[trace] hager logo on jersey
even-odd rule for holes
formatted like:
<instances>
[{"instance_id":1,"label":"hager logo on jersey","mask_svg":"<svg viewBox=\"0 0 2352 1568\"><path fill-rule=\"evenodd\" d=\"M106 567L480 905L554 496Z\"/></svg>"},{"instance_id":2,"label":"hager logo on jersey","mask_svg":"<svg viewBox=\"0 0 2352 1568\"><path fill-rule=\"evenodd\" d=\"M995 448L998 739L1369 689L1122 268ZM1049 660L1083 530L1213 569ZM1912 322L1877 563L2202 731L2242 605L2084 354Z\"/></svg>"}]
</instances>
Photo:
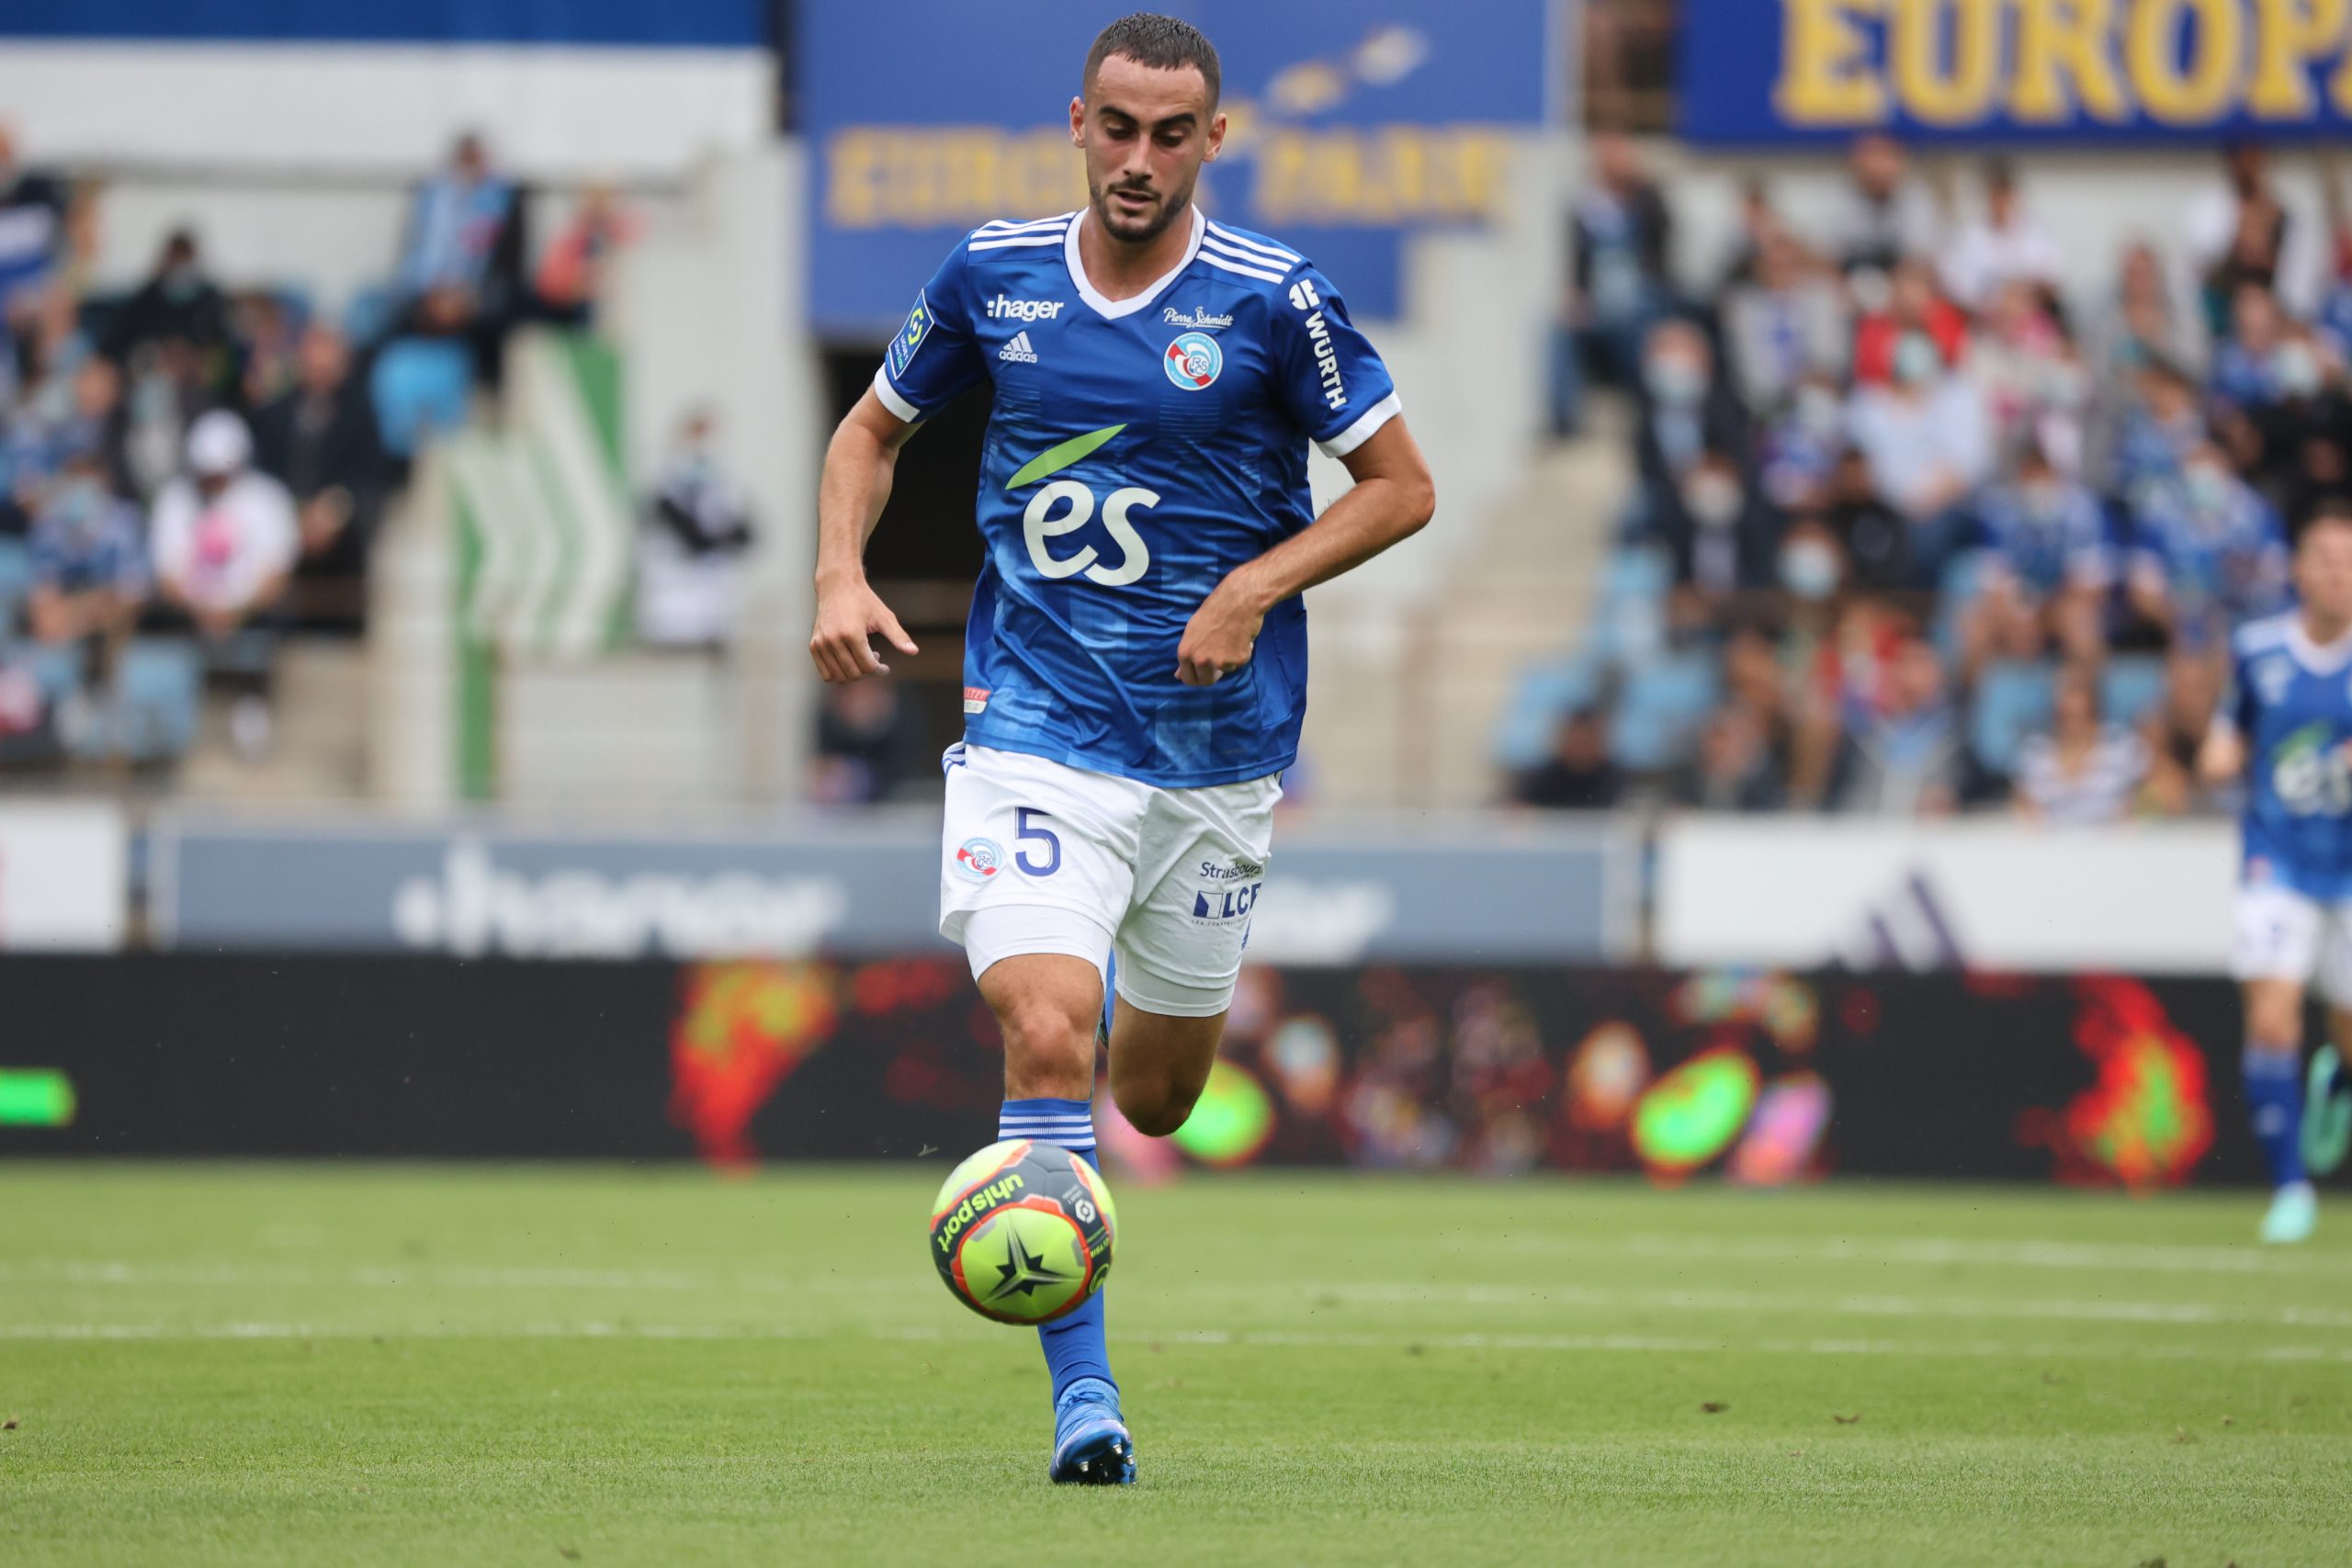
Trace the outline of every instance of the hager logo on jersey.
<instances>
[{"instance_id":1,"label":"hager logo on jersey","mask_svg":"<svg viewBox=\"0 0 2352 1568\"><path fill-rule=\"evenodd\" d=\"M1218 378L1223 367L1223 354L1216 341L1204 333L1195 331L1182 333L1170 343L1165 352L1163 364L1169 378L1173 384L1190 390L1204 390Z\"/></svg>"}]
</instances>

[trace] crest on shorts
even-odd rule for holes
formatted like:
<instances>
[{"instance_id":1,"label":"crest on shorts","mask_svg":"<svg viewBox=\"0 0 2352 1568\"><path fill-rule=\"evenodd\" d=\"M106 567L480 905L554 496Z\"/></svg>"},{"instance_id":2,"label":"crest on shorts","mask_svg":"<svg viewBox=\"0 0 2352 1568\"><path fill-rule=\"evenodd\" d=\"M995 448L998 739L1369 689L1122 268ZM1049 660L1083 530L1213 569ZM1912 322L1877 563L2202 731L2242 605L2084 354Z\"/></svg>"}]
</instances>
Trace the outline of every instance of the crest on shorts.
<instances>
[{"instance_id":1,"label":"crest on shorts","mask_svg":"<svg viewBox=\"0 0 2352 1568\"><path fill-rule=\"evenodd\" d=\"M992 880L1002 868L1006 855L1001 844L987 837L975 837L965 841L956 852L954 865L958 874L974 883L984 884Z\"/></svg>"}]
</instances>

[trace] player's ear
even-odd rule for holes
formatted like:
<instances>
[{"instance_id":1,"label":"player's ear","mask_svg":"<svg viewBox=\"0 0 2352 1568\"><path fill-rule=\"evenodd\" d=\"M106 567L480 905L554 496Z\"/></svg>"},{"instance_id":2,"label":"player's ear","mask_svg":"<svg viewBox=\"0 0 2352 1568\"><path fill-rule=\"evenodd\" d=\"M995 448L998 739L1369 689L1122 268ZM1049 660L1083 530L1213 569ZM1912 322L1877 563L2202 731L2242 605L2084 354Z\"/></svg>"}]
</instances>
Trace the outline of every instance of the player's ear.
<instances>
[{"instance_id":1,"label":"player's ear","mask_svg":"<svg viewBox=\"0 0 2352 1568\"><path fill-rule=\"evenodd\" d=\"M1205 159L1213 161L1219 155L1227 130L1227 119L1224 112L1220 111L1212 117L1207 135Z\"/></svg>"},{"instance_id":2,"label":"player's ear","mask_svg":"<svg viewBox=\"0 0 2352 1568\"><path fill-rule=\"evenodd\" d=\"M1069 107L1070 139L1074 146L1083 147L1083 132L1086 107L1082 96L1073 96Z\"/></svg>"}]
</instances>

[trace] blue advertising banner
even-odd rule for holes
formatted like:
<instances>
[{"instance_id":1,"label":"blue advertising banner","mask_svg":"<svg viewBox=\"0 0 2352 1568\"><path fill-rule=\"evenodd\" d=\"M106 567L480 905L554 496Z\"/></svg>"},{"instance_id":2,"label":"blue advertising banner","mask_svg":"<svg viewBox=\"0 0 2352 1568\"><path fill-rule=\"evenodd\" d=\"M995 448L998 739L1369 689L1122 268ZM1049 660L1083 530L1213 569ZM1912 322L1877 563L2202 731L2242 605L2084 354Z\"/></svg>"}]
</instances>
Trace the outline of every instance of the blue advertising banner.
<instances>
[{"instance_id":1,"label":"blue advertising banner","mask_svg":"<svg viewBox=\"0 0 2352 1568\"><path fill-rule=\"evenodd\" d=\"M656 6L628 0L396 0L361 6L337 0L10 0L0 11L0 37L60 39L294 43L389 42L437 45L512 44L649 48L752 49L767 43L766 6L763 0L667 0Z\"/></svg>"},{"instance_id":2,"label":"blue advertising banner","mask_svg":"<svg viewBox=\"0 0 2352 1568\"><path fill-rule=\"evenodd\" d=\"M2340 0L1681 0L1679 132L1701 144L1758 145L1842 140L1864 130L1886 130L1911 140L1976 143L2211 142L2218 138L2301 139L2352 130L2352 10Z\"/></svg>"},{"instance_id":3,"label":"blue advertising banner","mask_svg":"<svg viewBox=\"0 0 2352 1568\"><path fill-rule=\"evenodd\" d=\"M1219 50L1229 139L1201 189L1204 208L1239 225L1271 233L1313 257L1341 285L1357 317L1393 317L1398 310L1399 239L1415 227L1482 223L1507 201L1509 134L1555 121L1561 48L1555 0L1300 0L1275 6L1241 0L1170 0L1165 8L1199 25ZM852 0L808 0L798 10L797 119L815 150L811 313L820 331L834 336L886 336L953 243L981 221L1069 212L1087 199L1080 158L1068 140L1067 107L1079 89L1084 53L1099 28L1133 7L1128 0L1032 0L1014 12L950 0L909 0L886 7Z\"/></svg>"}]
</instances>

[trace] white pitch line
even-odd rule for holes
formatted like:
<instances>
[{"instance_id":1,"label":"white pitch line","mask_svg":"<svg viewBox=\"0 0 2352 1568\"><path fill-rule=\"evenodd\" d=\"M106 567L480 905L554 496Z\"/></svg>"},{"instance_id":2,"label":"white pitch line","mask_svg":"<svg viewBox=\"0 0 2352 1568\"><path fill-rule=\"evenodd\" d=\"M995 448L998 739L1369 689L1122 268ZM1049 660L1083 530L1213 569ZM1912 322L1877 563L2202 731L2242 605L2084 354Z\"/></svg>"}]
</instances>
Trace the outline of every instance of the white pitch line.
<instances>
[{"instance_id":1,"label":"white pitch line","mask_svg":"<svg viewBox=\"0 0 2352 1568\"><path fill-rule=\"evenodd\" d=\"M1162 1332L1129 1330L1113 1337L1127 1345L1356 1349L1399 1349L1697 1355L1728 1353L1829 1357L1930 1357L2042 1361L2081 1359L2295 1362L2352 1365L2352 1348L2296 1346L2232 1348L2188 1346L2064 1345L1989 1340L1917 1344L1888 1340L1770 1337L1745 1340L1667 1336L1483 1334L1430 1335L1203 1329ZM930 1342L951 1337L944 1329L917 1327L828 1330L777 1325L673 1325L586 1321L477 1328L441 1325L386 1329L295 1323L251 1322L192 1325L74 1323L0 1325L0 1340L43 1342L162 1342L287 1340L605 1340L769 1342L863 1338L888 1342ZM978 1328L966 1337L986 1337Z\"/></svg>"},{"instance_id":2,"label":"white pitch line","mask_svg":"<svg viewBox=\"0 0 2352 1568\"><path fill-rule=\"evenodd\" d=\"M2352 1278L2352 1256L2324 1252L2163 1244L2112 1244L1934 1237L1838 1238L1796 1235L1646 1234L1598 1241L1565 1231L1557 1234L1449 1236L1439 1245L1451 1251L1781 1263L1957 1265L2064 1269Z\"/></svg>"}]
</instances>

